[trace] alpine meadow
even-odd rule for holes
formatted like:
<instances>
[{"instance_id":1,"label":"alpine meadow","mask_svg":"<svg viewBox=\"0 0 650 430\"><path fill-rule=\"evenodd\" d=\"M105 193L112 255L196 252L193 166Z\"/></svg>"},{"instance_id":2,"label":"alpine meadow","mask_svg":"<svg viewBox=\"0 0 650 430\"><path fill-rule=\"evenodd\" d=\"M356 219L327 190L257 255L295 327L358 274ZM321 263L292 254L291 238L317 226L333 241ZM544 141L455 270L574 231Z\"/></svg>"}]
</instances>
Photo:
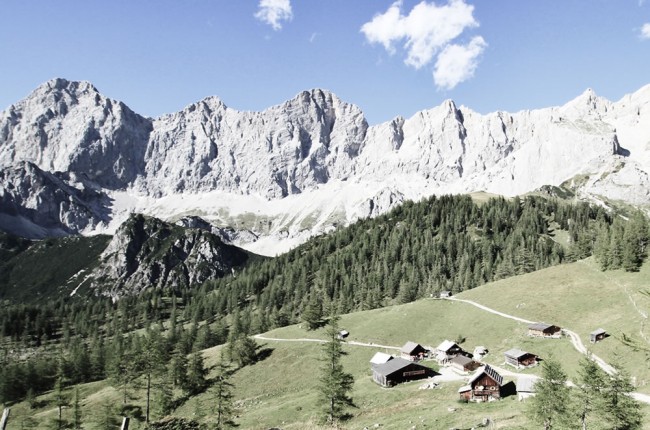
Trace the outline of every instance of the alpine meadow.
<instances>
[{"instance_id":1,"label":"alpine meadow","mask_svg":"<svg viewBox=\"0 0 650 430\"><path fill-rule=\"evenodd\" d=\"M495 1L490 7L474 0L405 0L302 2L291 0L102 3L80 4L7 1L0 16L0 45L6 65L0 88L0 430L160 430L445 429L650 430L650 82L650 2L578 1L556 4Z\"/></svg>"}]
</instances>

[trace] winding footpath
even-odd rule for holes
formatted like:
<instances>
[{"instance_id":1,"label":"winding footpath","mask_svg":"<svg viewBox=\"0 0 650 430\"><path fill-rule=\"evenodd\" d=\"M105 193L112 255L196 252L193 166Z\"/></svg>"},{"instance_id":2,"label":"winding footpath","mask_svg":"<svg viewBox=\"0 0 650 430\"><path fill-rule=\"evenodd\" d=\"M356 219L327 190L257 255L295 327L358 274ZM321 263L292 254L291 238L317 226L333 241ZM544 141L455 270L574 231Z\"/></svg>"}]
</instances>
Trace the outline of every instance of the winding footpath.
<instances>
[{"instance_id":1,"label":"winding footpath","mask_svg":"<svg viewBox=\"0 0 650 430\"><path fill-rule=\"evenodd\" d=\"M465 303L471 305L487 312L509 319L528 324L532 324L536 322L495 310L479 303L470 300L460 299L453 297L448 297L443 300ZM563 328L563 332L568 336L574 348L580 353L588 356L589 352L582 341L579 335L573 331ZM260 334L252 336L256 339L269 341L288 342L306 342L325 343L327 340L306 338L296 338L292 339L267 337ZM400 350L399 347L353 341L345 341L346 344L355 346L377 348L381 348L391 350ZM590 354L591 358L597 363L600 368L610 375L612 375L616 372L614 368L601 358L593 354ZM636 400L643 403L650 404L650 395L642 393L634 392L629 395ZM492 366L497 371L506 376L514 377L525 376L536 376L532 375L516 373L496 366ZM567 385L575 385L568 380ZM459 375L459 380L465 378Z\"/></svg>"},{"instance_id":2,"label":"winding footpath","mask_svg":"<svg viewBox=\"0 0 650 430\"><path fill-rule=\"evenodd\" d=\"M535 322L501 312L470 300L460 299L453 297L449 297L444 299L446 300L466 303L483 310L502 317L529 324L535 323ZM572 344L577 351L584 355L590 354L578 334L568 329L562 328L563 332L568 335ZM616 372L615 369L601 358L591 353L591 357L607 374L612 375ZM643 403L650 404L650 395L642 393L634 392L629 395L636 400Z\"/></svg>"},{"instance_id":3,"label":"winding footpath","mask_svg":"<svg viewBox=\"0 0 650 430\"><path fill-rule=\"evenodd\" d=\"M450 297L445 299L447 300L466 303L491 313L510 319L528 324L534 324L535 322L498 311L470 300L460 299L454 297ZM587 349L578 334L568 329L564 328L561 330L569 337L571 342L575 349L582 354L586 355L589 353ZM615 373L615 369L598 356L591 354L591 358L607 373L611 375Z\"/></svg>"},{"instance_id":4,"label":"winding footpath","mask_svg":"<svg viewBox=\"0 0 650 430\"><path fill-rule=\"evenodd\" d=\"M260 334L252 336L256 339L271 341L288 342L306 342L325 343L328 341L320 339L300 338L293 339L281 338L276 338L266 337ZM383 345L379 344L372 343L368 343L353 341L345 341L345 344L364 347L380 348L392 350L400 350L399 347Z\"/></svg>"}]
</instances>

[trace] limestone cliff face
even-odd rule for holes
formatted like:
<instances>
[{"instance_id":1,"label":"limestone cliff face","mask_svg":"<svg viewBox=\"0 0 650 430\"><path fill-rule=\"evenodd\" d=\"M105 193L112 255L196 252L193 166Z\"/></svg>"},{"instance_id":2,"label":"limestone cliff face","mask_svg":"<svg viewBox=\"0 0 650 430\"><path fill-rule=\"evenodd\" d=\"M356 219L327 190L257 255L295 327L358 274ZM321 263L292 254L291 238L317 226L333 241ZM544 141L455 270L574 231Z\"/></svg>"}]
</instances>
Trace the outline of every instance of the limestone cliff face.
<instances>
[{"instance_id":1,"label":"limestone cliff face","mask_svg":"<svg viewBox=\"0 0 650 430\"><path fill-rule=\"evenodd\" d=\"M30 162L19 162L11 166L0 170L0 228L23 237L39 239L45 237L62 236L85 231L91 231L99 225L110 221L110 199L101 189L83 177L71 172L46 172Z\"/></svg>"},{"instance_id":2,"label":"limestone cliff face","mask_svg":"<svg viewBox=\"0 0 650 430\"><path fill-rule=\"evenodd\" d=\"M157 219L138 214L134 214L121 225L100 257L100 264L92 272L90 277L92 286L98 293L117 297L130 294L136 294L147 288L171 288L185 286L199 285L209 279L217 278L230 273L233 268L240 266L248 260L248 254L239 248L225 244L217 236L200 229L185 228L170 224Z\"/></svg>"},{"instance_id":3,"label":"limestone cliff face","mask_svg":"<svg viewBox=\"0 0 650 430\"><path fill-rule=\"evenodd\" d=\"M137 115L120 102L104 97L89 83L56 79L43 84L25 99L0 114L0 169L16 169L27 161L45 173L84 179L86 185L109 197L90 202L79 196L75 203L92 209L85 221L76 208L70 209L63 200L41 194L41 200L53 199L49 211L64 233L112 231L135 210L172 220L187 215L199 215L218 227L252 232L239 242L292 239L294 244L343 223L384 212L406 199L417 199L433 193L485 191L509 196L524 193L545 186L570 182L580 197L619 200L650 207L648 180L650 164L650 85L614 103L599 97L589 90L563 106L515 113L498 112L482 115L449 100L406 119L399 117L382 124L369 127L360 109L323 90L304 91L286 102L261 112L241 112L229 108L217 97L209 97L180 111L153 120ZM50 230L32 211L34 198L24 196L0 207L0 213L20 212L25 222ZM2 185L5 195L18 178L7 176ZM0 228L13 232L13 226L0 216Z\"/></svg>"},{"instance_id":4,"label":"limestone cliff face","mask_svg":"<svg viewBox=\"0 0 650 430\"><path fill-rule=\"evenodd\" d=\"M32 162L45 171L57 171L83 174L102 187L110 189L124 188L130 185L142 171L144 164L144 154L152 127L151 121L134 113L123 103L103 97L89 82L71 82L61 79L54 79L40 86L26 99L10 107L0 114L0 167L23 161Z\"/></svg>"}]
</instances>

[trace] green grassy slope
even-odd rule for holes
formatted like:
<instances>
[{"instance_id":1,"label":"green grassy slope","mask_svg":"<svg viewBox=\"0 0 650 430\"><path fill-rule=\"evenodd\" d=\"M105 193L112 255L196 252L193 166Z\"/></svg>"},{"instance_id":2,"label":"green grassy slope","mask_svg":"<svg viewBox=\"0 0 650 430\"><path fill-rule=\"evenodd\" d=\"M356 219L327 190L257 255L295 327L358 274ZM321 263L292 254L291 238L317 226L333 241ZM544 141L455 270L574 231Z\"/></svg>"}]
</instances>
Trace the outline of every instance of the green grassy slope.
<instances>
[{"instance_id":1,"label":"green grassy slope","mask_svg":"<svg viewBox=\"0 0 650 430\"><path fill-rule=\"evenodd\" d=\"M99 235L87 237L79 236L48 239L42 241L34 242L28 247L12 255L4 255L0 262L0 298L22 303L32 303L45 300L69 293L64 287L69 279L82 270L89 271L97 264L98 257L108 244L110 236Z\"/></svg>"},{"instance_id":2,"label":"green grassy slope","mask_svg":"<svg viewBox=\"0 0 650 430\"><path fill-rule=\"evenodd\" d=\"M460 294L458 298L473 300L501 311L529 319L552 322L573 329L588 343L587 334L600 325L614 335L593 347L594 352L607 360L618 359L636 378L639 392L650 392L644 382L650 379L643 355L621 345L620 333L638 334L642 318L631 303L626 289L642 311L650 307L650 300L638 293L648 285L650 266L646 265L640 273L599 272L590 259L496 282ZM576 378L577 364L582 357L571 345L568 339L532 339L527 336L527 325L485 312L469 304L435 299L427 299L408 304L343 315L340 325L351 332L348 340L399 347L408 340L434 346L445 339L467 338L463 346L470 351L477 345L486 346L490 351L484 361L503 368L503 351L513 347L529 350L544 358L552 354L561 361L571 380ZM372 382L368 361L377 352L385 349L348 345L344 365L356 378L352 395L357 408L352 410L353 418L344 424L344 428L361 429L379 423L384 428L471 428L487 417L496 422L495 428L520 429L532 428L525 414L525 405L513 397L487 404L459 404L457 391L463 381L446 382L434 390L419 390L420 382L404 384L391 389L381 388ZM316 385L319 375L321 347L318 343L259 340L263 347L273 350L265 360L236 372L232 381L236 385L235 395L240 429L267 429L275 426L285 429L319 428ZM106 404L119 404L120 394L104 382L83 385L87 429L101 429L101 416ZM16 423L30 413L43 422L54 417L55 410L47 395L41 397L42 407L30 412L22 402L11 411ZM263 336L287 339L324 338L323 330L308 331L296 325L270 331ZM193 417L199 403L209 415L212 395L204 393L181 404L175 412L176 416ZM203 351L207 364L212 367L218 361L220 346ZM132 403L144 406L143 390L132 392ZM650 428L650 406L644 405L646 428ZM538 374L541 369L535 368L517 372ZM143 428L139 423L133 422L132 429ZM515 379L506 375L506 382Z\"/></svg>"},{"instance_id":3,"label":"green grassy slope","mask_svg":"<svg viewBox=\"0 0 650 430\"><path fill-rule=\"evenodd\" d=\"M639 392L650 393L650 364L646 360L645 354L625 346L621 341L623 334L640 343L650 346L641 336L650 337L647 318L650 313L650 298L641 292L650 289L650 265L646 263L638 274L621 271L601 272L592 258L575 263L549 268L533 273L499 281L458 295L458 298L473 300L502 312L528 319L542 321L569 328L579 334L583 342L597 355L609 362L618 361L636 377ZM589 343L589 332L602 327L612 336L594 345Z\"/></svg>"}]
</instances>

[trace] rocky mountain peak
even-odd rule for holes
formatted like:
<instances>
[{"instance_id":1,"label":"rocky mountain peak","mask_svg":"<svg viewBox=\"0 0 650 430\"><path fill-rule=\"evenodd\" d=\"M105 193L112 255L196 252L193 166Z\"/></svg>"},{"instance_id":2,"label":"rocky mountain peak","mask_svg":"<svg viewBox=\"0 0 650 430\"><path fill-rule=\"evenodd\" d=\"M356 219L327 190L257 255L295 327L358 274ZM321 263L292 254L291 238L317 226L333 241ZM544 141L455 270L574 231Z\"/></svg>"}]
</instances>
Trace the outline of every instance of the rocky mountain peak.
<instances>
[{"instance_id":1,"label":"rocky mountain peak","mask_svg":"<svg viewBox=\"0 0 650 430\"><path fill-rule=\"evenodd\" d=\"M370 127L360 109L326 90L312 89L298 93L294 98L256 113L230 109L217 97L208 97L178 112L151 119L140 117L123 104L99 94L92 84L53 79L37 89L34 94L0 115L0 168L27 161L62 181L62 193L40 193L41 198L15 200L11 210L29 218L30 211L40 207L38 202L53 198L58 211L48 211L70 232L86 231L108 219L112 228L136 210L176 220L185 215L201 215L221 229L235 226L254 241L269 233L279 238L307 237L362 216L373 216L406 199L418 199L435 192L467 192L480 190L507 195L524 193L546 185L559 185L579 175L604 175L602 180L587 183L604 195L614 195L620 185L640 182L638 171L650 171L650 129L646 128L650 99L650 86L614 104L589 90L563 106L515 113L499 112L482 115L449 100L406 119L401 117ZM83 206L60 206L81 199L75 190L79 183L101 195L84 207L102 216L75 229L75 217L64 215ZM15 176L4 188L7 196L15 196L10 187L28 189L25 181ZM620 156L626 156L626 167L606 176ZM640 196L634 201L650 201L650 196ZM244 237L227 231L229 238ZM67 172L64 179L53 172Z\"/></svg>"},{"instance_id":2,"label":"rocky mountain peak","mask_svg":"<svg viewBox=\"0 0 650 430\"><path fill-rule=\"evenodd\" d=\"M245 263L249 256L246 252L236 247L224 244L218 236L202 229L186 228L164 222L158 219L140 214L133 214L121 225L100 257L101 262L91 275L93 288L101 294L109 295L115 298L128 294L138 293L146 288L172 288L184 286L200 285L208 279L220 277Z\"/></svg>"}]
</instances>

